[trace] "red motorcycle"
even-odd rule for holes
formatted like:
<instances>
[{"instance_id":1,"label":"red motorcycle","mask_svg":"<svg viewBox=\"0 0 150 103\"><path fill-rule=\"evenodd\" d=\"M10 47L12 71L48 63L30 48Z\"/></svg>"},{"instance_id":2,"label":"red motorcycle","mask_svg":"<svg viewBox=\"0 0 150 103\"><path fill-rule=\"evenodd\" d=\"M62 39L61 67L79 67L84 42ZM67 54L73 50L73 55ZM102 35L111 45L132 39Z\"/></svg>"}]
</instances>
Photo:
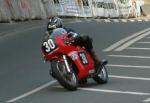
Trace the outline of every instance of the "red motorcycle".
<instances>
[{"instance_id":1,"label":"red motorcycle","mask_svg":"<svg viewBox=\"0 0 150 103\"><path fill-rule=\"evenodd\" d=\"M51 66L50 73L63 87L69 90L76 90L78 87L79 83L84 82L86 82L87 77L88 78L92 78L98 83L107 83L108 79L108 74L107 70L105 66L107 63L107 61L103 61L101 65L99 68L95 68L93 59L92 58L89 54L84 48L74 44L72 41L74 40L72 39L71 39L70 35L64 32L60 32L58 29L57 32L56 31L55 36L47 34L47 36L42 43L42 53L45 61L47 61L51 62Z\"/></svg>"}]
</instances>

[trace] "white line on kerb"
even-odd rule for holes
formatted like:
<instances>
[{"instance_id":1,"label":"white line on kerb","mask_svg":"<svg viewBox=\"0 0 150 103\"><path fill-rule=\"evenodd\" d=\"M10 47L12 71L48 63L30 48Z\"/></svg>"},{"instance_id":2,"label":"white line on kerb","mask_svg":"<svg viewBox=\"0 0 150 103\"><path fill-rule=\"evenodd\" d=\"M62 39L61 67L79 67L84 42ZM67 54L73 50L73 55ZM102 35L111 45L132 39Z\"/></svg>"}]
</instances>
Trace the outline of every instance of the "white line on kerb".
<instances>
[{"instance_id":1,"label":"white line on kerb","mask_svg":"<svg viewBox=\"0 0 150 103\"><path fill-rule=\"evenodd\" d=\"M132 19L128 20L131 22L135 22L137 20Z\"/></svg>"},{"instance_id":2,"label":"white line on kerb","mask_svg":"<svg viewBox=\"0 0 150 103\"><path fill-rule=\"evenodd\" d=\"M132 34L132 35L122 39L123 40L121 40L117 42L105 49L102 51L107 51L105 52L110 51L116 48L120 45L135 37L142 34L142 33L146 32L150 30L150 28L146 28L148 29L145 29L139 32Z\"/></svg>"},{"instance_id":3,"label":"white line on kerb","mask_svg":"<svg viewBox=\"0 0 150 103\"><path fill-rule=\"evenodd\" d=\"M112 22L108 19L104 19L105 22Z\"/></svg>"},{"instance_id":4,"label":"white line on kerb","mask_svg":"<svg viewBox=\"0 0 150 103\"><path fill-rule=\"evenodd\" d=\"M122 22L127 22L127 19L121 19Z\"/></svg>"},{"instance_id":5,"label":"white line on kerb","mask_svg":"<svg viewBox=\"0 0 150 103\"><path fill-rule=\"evenodd\" d=\"M107 55L111 57L126 58L135 58L146 59L150 59L150 57L148 56L137 56L125 55Z\"/></svg>"},{"instance_id":6,"label":"white line on kerb","mask_svg":"<svg viewBox=\"0 0 150 103\"><path fill-rule=\"evenodd\" d=\"M119 22L119 20L117 19L112 20L115 22Z\"/></svg>"},{"instance_id":7,"label":"white line on kerb","mask_svg":"<svg viewBox=\"0 0 150 103\"><path fill-rule=\"evenodd\" d=\"M136 21L140 22L144 21L140 19Z\"/></svg>"},{"instance_id":8,"label":"white line on kerb","mask_svg":"<svg viewBox=\"0 0 150 103\"><path fill-rule=\"evenodd\" d=\"M145 33L144 33L133 39L124 44L113 51L121 51L128 47L137 41L147 36L148 35L150 35L150 31L149 31Z\"/></svg>"},{"instance_id":9,"label":"white line on kerb","mask_svg":"<svg viewBox=\"0 0 150 103\"><path fill-rule=\"evenodd\" d=\"M39 91L55 83L57 81L55 80L50 82L49 82L41 86L30 91L19 96L14 98L7 101L5 102L8 103L12 103L26 97Z\"/></svg>"},{"instance_id":10,"label":"white line on kerb","mask_svg":"<svg viewBox=\"0 0 150 103\"><path fill-rule=\"evenodd\" d=\"M110 64L105 65L111 67L116 67L129 68L141 68L142 70L142 68L146 69L150 69L150 66L139 66L127 65L120 65Z\"/></svg>"},{"instance_id":11,"label":"white line on kerb","mask_svg":"<svg viewBox=\"0 0 150 103\"><path fill-rule=\"evenodd\" d=\"M149 19L145 19L144 21L149 21Z\"/></svg>"}]
</instances>

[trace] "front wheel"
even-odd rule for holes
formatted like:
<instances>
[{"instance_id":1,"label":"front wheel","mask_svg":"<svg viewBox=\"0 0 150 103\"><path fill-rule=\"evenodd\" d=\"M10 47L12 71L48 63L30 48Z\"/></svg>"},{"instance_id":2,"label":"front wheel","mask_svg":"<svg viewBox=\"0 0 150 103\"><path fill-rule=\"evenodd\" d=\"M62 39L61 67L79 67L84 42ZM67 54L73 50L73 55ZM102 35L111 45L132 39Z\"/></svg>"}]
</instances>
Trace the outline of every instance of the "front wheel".
<instances>
[{"instance_id":1,"label":"front wheel","mask_svg":"<svg viewBox=\"0 0 150 103\"><path fill-rule=\"evenodd\" d=\"M76 90L78 86L78 82L77 77L72 67L71 66L70 62L69 65L71 72L69 73L68 74L67 69L65 63L61 61L57 60L53 60L51 63L52 70L55 77L61 85L65 88L69 90Z\"/></svg>"},{"instance_id":2,"label":"front wheel","mask_svg":"<svg viewBox=\"0 0 150 103\"><path fill-rule=\"evenodd\" d=\"M108 76L107 67L106 69L105 65L102 65L101 69L102 68L100 73L97 75L93 77L93 81L94 79L97 83L102 84L109 82L108 81Z\"/></svg>"}]
</instances>

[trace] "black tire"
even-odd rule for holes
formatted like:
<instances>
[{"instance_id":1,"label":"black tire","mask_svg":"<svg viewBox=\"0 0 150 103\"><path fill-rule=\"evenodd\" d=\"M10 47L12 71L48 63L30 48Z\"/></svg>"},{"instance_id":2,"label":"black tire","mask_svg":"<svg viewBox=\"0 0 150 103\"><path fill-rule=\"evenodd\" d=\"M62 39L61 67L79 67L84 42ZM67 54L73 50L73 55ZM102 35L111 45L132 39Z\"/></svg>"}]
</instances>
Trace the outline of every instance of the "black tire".
<instances>
[{"instance_id":1,"label":"black tire","mask_svg":"<svg viewBox=\"0 0 150 103\"><path fill-rule=\"evenodd\" d=\"M81 85L83 85L87 84L87 78L85 78L79 81L80 86Z\"/></svg>"},{"instance_id":2,"label":"black tire","mask_svg":"<svg viewBox=\"0 0 150 103\"><path fill-rule=\"evenodd\" d=\"M108 73L107 69L103 64L101 71L98 75L94 76L93 79L94 80L98 83L101 84L107 83L108 81Z\"/></svg>"},{"instance_id":3,"label":"black tire","mask_svg":"<svg viewBox=\"0 0 150 103\"><path fill-rule=\"evenodd\" d=\"M77 77L74 71L72 70L74 69L71 69L71 73L67 73L65 63L58 60L53 60L51 63L51 67L53 68L51 68L55 77L58 81L65 89L73 91L77 89L78 85L78 82Z\"/></svg>"}]
</instances>

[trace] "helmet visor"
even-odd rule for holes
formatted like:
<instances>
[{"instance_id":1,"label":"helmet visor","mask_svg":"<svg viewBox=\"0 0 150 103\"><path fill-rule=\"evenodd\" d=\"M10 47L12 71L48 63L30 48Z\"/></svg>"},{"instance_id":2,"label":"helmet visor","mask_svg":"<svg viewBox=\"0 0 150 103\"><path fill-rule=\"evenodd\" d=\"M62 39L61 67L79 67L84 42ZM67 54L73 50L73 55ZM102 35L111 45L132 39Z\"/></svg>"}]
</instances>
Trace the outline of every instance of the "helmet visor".
<instances>
[{"instance_id":1,"label":"helmet visor","mask_svg":"<svg viewBox=\"0 0 150 103\"><path fill-rule=\"evenodd\" d=\"M56 25L50 25L49 23L48 27L49 29L54 28L52 29L56 28Z\"/></svg>"}]
</instances>

